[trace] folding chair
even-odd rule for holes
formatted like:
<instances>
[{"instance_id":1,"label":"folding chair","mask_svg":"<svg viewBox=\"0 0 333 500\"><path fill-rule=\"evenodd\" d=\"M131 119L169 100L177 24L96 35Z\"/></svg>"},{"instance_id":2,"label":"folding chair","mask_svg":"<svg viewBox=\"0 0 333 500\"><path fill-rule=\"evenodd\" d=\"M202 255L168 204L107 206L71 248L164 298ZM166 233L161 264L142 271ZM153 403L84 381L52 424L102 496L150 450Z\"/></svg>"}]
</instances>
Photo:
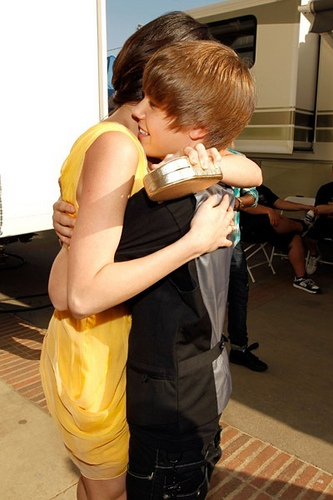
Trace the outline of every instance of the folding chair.
<instances>
[{"instance_id":1,"label":"folding chair","mask_svg":"<svg viewBox=\"0 0 333 500\"><path fill-rule=\"evenodd\" d=\"M243 243L247 266L248 273L253 283L256 282L253 274L252 269L265 264L269 267L274 275L277 274L272 264L271 259L271 255L268 254L266 247L269 242L264 242L258 243L252 242L254 243ZM258 262L250 263L250 259L251 259L261 251L264 253L265 260Z\"/></svg>"},{"instance_id":2,"label":"folding chair","mask_svg":"<svg viewBox=\"0 0 333 500\"><path fill-rule=\"evenodd\" d=\"M318 239L318 244L320 255L322 254L324 249L324 245L328 245L330 248L332 255L332 260L327 260L326 256L328 252L326 250L324 259L321 255L317 263L329 265L333 265L333 239L331 238L323 238L319 240ZM308 251L306 259L307 263L307 265L310 257L310 252Z\"/></svg>"}]
</instances>

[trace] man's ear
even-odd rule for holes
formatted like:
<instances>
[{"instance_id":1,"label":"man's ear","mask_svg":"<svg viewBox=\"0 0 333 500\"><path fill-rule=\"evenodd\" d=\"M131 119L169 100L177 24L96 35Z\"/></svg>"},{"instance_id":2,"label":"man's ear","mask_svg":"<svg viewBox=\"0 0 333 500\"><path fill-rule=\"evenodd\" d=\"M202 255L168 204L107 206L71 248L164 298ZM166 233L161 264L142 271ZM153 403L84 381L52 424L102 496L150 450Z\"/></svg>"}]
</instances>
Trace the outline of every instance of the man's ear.
<instances>
[{"instance_id":1,"label":"man's ear","mask_svg":"<svg viewBox=\"0 0 333 500\"><path fill-rule=\"evenodd\" d=\"M191 129L189 134L192 141L200 141L207 135L208 131L206 128L194 128L196 129Z\"/></svg>"}]
</instances>

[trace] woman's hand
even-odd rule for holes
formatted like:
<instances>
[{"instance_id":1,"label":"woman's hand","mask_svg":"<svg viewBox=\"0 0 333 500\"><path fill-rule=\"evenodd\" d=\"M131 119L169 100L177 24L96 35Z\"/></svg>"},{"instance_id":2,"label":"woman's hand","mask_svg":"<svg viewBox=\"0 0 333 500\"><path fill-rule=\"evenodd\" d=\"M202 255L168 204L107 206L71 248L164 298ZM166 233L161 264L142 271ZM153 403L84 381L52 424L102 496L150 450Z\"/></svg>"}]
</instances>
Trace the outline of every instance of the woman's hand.
<instances>
[{"instance_id":1,"label":"woman's hand","mask_svg":"<svg viewBox=\"0 0 333 500\"><path fill-rule=\"evenodd\" d=\"M196 166L200 166L203 170L207 170L212 163L216 166L221 166L222 157L219 151L215 148L206 149L203 144L199 143L194 148L190 147L187 147L179 151L175 154L170 154L165 157L161 163L155 164L150 164L150 169L153 170L162 166L167 162L180 157L181 156L187 156L191 165Z\"/></svg>"},{"instance_id":2,"label":"woman's hand","mask_svg":"<svg viewBox=\"0 0 333 500\"><path fill-rule=\"evenodd\" d=\"M205 202L201 204L198 210L192 220L191 224L191 228L188 234L194 239L193 244L197 251L199 256L205 253L213 251L220 247L230 247L233 243L228 237L232 232L234 228L233 218L235 213L230 205L229 195L225 195L219 205L217 195L211 195Z\"/></svg>"},{"instance_id":3,"label":"woman's hand","mask_svg":"<svg viewBox=\"0 0 333 500\"><path fill-rule=\"evenodd\" d=\"M61 243L70 246L70 242L75 224L75 209L73 205L61 200L59 200L53 204L53 214L52 218L53 222L53 226L58 237Z\"/></svg>"},{"instance_id":4,"label":"woman's hand","mask_svg":"<svg viewBox=\"0 0 333 500\"><path fill-rule=\"evenodd\" d=\"M206 149L203 144L199 143L194 148L190 147L186 147L183 151L185 156L188 156L190 163L194 166L200 166L204 170L208 169L211 164L213 164L216 166L221 166L222 157L220 153L216 148L212 148Z\"/></svg>"}]
</instances>

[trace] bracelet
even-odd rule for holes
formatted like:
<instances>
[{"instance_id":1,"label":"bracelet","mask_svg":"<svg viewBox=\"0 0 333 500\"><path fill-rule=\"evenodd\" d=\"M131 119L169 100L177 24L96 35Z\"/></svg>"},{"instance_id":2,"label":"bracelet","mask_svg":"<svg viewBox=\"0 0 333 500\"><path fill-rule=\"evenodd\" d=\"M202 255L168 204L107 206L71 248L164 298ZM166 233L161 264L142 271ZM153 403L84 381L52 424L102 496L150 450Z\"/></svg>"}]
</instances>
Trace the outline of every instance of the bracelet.
<instances>
[{"instance_id":1,"label":"bracelet","mask_svg":"<svg viewBox=\"0 0 333 500\"><path fill-rule=\"evenodd\" d=\"M244 208L244 204L241 198L239 197L235 197L235 200L237 200L239 204L237 209L236 210L236 211L240 211L239 210Z\"/></svg>"}]
</instances>

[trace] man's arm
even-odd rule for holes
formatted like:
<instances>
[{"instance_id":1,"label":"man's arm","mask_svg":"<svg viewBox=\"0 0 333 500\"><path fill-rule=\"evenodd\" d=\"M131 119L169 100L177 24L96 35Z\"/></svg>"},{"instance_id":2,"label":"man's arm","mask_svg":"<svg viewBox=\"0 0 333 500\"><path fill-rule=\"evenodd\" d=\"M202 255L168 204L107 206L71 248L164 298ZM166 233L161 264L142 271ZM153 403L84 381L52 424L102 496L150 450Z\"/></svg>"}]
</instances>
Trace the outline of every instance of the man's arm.
<instances>
[{"instance_id":1,"label":"man's arm","mask_svg":"<svg viewBox=\"0 0 333 500\"><path fill-rule=\"evenodd\" d=\"M266 215L269 217L270 223L273 227L277 226L279 222L280 214L273 208L259 204L256 207L244 208L244 212L245 212L252 215Z\"/></svg>"},{"instance_id":2,"label":"man's arm","mask_svg":"<svg viewBox=\"0 0 333 500\"><path fill-rule=\"evenodd\" d=\"M245 208L256 207L258 203L258 192L255 187L250 187L252 188L243 188L239 190L240 192L238 196L236 195L235 199L234 210L237 211L244 210Z\"/></svg>"},{"instance_id":3,"label":"man's arm","mask_svg":"<svg viewBox=\"0 0 333 500\"><path fill-rule=\"evenodd\" d=\"M316 208L315 213L319 215L325 215L329 217L332 217L333 215L333 205L327 204L323 204L325 205L317 205Z\"/></svg>"},{"instance_id":4,"label":"man's arm","mask_svg":"<svg viewBox=\"0 0 333 500\"><path fill-rule=\"evenodd\" d=\"M294 211L298 211L305 210L303 211L313 210L315 206L311 205L308 205L300 203L296 203L289 201L283 200L279 198L274 202L274 207L279 210Z\"/></svg>"}]
</instances>

